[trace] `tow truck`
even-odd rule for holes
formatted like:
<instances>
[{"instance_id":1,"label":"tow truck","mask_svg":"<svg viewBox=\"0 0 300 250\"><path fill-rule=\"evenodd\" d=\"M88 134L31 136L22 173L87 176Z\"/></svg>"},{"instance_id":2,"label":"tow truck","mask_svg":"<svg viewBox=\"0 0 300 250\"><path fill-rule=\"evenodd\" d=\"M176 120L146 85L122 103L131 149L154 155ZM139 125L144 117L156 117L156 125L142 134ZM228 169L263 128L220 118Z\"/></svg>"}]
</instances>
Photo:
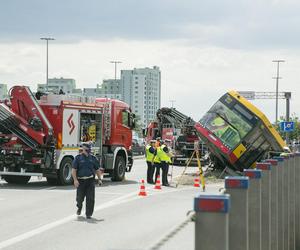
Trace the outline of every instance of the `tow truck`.
<instances>
[{"instance_id":1,"label":"tow truck","mask_svg":"<svg viewBox=\"0 0 300 250\"><path fill-rule=\"evenodd\" d=\"M103 98L96 98L50 94L36 97L27 86L14 86L9 93L9 99L0 104L0 175L7 183L25 184L30 180L31 176L46 177L49 184L69 185L73 182L71 174L72 162L74 158L79 152L79 148L82 143L90 143L92 147L92 152L98 159L101 166L111 177L113 181L123 181L126 172L131 170L133 162L131 147L132 137L132 130L135 125L135 116L127 104L118 100Z\"/></svg>"},{"instance_id":2,"label":"tow truck","mask_svg":"<svg viewBox=\"0 0 300 250\"><path fill-rule=\"evenodd\" d=\"M167 139L171 140L171 146L174 151L173 163L179 165L186 164L191 157L194 150L195 141L199 141L199 147L201 150L202 161L204 161L204 156L207 154L205 145L200 141L197 131L195 127L195 121L190 117L180 112L174 108L163 107L157 111L155 120L149 123L148 127L142 131L147 143L149 143L149 141L158 137L162 138L163 140ZM195 158L192 162L196 164Z\"/></svg>"}]
</instances>

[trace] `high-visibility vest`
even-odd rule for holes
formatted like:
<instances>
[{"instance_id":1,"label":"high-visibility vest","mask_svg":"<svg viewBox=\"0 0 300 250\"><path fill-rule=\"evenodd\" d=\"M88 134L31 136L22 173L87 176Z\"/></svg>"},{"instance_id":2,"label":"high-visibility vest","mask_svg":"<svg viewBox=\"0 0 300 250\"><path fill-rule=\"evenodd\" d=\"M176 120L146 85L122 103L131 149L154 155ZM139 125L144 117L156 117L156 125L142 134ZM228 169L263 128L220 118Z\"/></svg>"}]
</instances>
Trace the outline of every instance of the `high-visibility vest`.
<instances>
[{"instance_id":1,"label":"high-visibility vest","mask_svg":"<svg viewBox=\"0 0 300 250\"><path fill-rule=\"evenodd\" d=\"M161 161L158 155L158 151L160 150L160 147L157 147L156 150L156 154L153 161L155 163L161 163Z\"/></svg>"},{"instance_id":2,"label":"high-visibility vest","mask_svg":"<svg viewBox=\"0 0 300 250\"><path fill-rule=\"evenodd\" d=\"M157 154L160 160L166 162L171 163L171 159L169 155L162 150L166 147L166 145L162 145L157 152Z\"/></svg>"},{"instance_id":3,"label":"high-visibility vest","mask_svg":"<svg viewBox=\"0 0 300 250\"><path fill-rule=\"evenodd\" d=\"M153 161L154 155L154 154L150 152L151 145L147 145L146 148L146 161L151 162Z\"/></svg>"}]
</instances>

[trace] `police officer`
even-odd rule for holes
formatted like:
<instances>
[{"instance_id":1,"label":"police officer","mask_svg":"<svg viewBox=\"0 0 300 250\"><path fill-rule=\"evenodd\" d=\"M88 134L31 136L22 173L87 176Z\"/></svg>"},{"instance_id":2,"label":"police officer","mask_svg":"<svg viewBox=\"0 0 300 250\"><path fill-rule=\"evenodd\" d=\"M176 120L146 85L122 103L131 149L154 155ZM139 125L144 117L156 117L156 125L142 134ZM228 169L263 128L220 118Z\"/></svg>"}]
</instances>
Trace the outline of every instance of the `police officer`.
<instances>
[{"instance_id":1,"label":"police officer","mask_svg":"<svg viewBox=\"0 0 300 250\"><path fill-rule=\"evenodd\" d=\"M157 137L156 139L155 148L157 148L161 146L161 137Z\"/></svg>"},{"instance_id":2,"label":"police officer","mask_svg":"<svg viewBox=\"0 0 300 250\"><path fill-rule=\"evenodd\" d=\"M154 184L153 179L153 178L155 167L153 163L155 155L155 140L151 140L149 144L146 147L146 153L147 171L147 183L152 184Z\"/></svg>"},{"instance_id":3,"label":"police officer","mask_svg":"<svg viewBox=\"0 0 300 250\"><path fill-rule=\"evenodd\" d=\"M168 179L169 163L171 163L171 154L170 150L168 146L171 145L168 143L172 142L170 140L166 139L162 144L157 153L158 153L158 156L161 162L162 176L162 185L165 186L169 186Z\"/></svg>"},{"instance_id":4,"label":"police officer","mask_svg":"<svg viewBox=\"0 0 300 250\"><path fill-rule=\"evenodd\" d=\"M80 151L80 154L76 156L73 162L72 167L72 176L74 181L74 185L77 189L76 199L77 205L77 215L81 215L82 205L85 197L86 199L86 219L90 219L92 215L94 210L95 196L95 173L98 177L98 180L101 180L101 173L100 166L99 162L95 156L91 155L91 146L88 144L83 144Z\"/></svg>"},{"instance_id":5,"label":"police officer","mask_svg":"<svg viewBox=\"0 0 300 250\"><path fill-rule=\"evenodd\" d=\"M158 151L160 150L160 146L161 142L160 137L158 142L158 140L156 140L155 147L154 159L153 160L155 172L155 183L156 183L158 175L160 175L161 163L160 159L158 155Z\"/></svg>"}]
</instances>

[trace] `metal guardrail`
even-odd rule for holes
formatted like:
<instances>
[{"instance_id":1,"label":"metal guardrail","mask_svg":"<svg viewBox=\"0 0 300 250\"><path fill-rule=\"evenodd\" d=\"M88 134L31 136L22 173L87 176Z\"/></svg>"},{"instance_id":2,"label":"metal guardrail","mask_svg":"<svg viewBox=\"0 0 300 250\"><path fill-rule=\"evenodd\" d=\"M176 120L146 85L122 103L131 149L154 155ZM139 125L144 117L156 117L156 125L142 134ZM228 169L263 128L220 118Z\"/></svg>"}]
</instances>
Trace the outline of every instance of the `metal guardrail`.
<instances>
[{"instance_id":1,"label":"metal guardrail","mask_svg":"<svg viewBox=\"0 0 300 250\"><path fill-rule=\"evenodd\" d=\"M266 161L261 163L257 163L256 169L249 170L245 170L244 176L225 177L225 194L213 195L206 195L202 194L194 199L195 219L195 249L198 250L262 250L296 250L300 248L300 153L294 153Z\"/></svg>"}]
</instances>

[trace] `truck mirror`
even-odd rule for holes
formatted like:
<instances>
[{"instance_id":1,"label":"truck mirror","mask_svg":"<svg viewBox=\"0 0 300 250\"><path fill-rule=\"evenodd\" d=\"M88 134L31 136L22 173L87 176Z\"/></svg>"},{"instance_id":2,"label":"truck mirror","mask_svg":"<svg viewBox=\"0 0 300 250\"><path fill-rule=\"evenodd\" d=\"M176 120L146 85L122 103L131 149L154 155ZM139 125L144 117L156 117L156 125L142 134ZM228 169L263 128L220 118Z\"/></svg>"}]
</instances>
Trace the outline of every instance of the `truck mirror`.
<instances>
[{"instance_id":1,"label":"truck mirror","mask_svg":"<svg viewBox=\"0 0 300 250\"><path fill-rule=\"evenodd\" d=\"M142 129L142 133L144 137L147 137L148 132L148 128L144 128L146 129Z\"/></svg>"},{"instance_id":2,"label":"truck mirror","mask_svg":"<svg viewBox=\"0 0 300 250\"><path fill-rule=\"evenodd\" d=\"M128 126L132 129L134 129L136 125L135 120L135 114L131 113L128 113L128 124L129 122Z\"/></svg>"}]
</instances>

